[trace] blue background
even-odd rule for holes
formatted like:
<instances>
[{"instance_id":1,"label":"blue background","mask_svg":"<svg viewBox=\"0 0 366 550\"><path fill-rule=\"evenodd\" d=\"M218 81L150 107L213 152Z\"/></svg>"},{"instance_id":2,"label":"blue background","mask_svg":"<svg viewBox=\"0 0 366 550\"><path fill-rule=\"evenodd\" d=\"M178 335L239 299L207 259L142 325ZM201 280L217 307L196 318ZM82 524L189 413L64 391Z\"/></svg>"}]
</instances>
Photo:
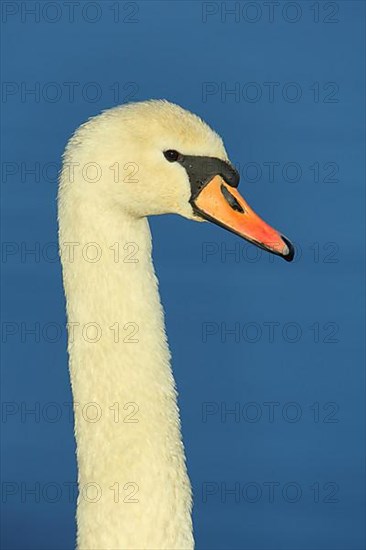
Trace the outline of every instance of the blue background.
<instances>
[{"instance_id":1,"label":"blue background","mask_svg":"<svg viewBox=\"0 0 366 550\"><path fill-rule=\"evenodd\" d=\"M8 10L19 9L14 15L3 15L3 80L8 83L3 96L3 162L16 163L18 173L2 176L2 240L19 246L42 246L57 239L56 210L57 182L22 174L21 163L58 163L70 133L90 116L124 101L164 97L198 113L223 136L231 159L242 168L241 191L262 216L298 243L302 253L292 265L262 252L257 261L250 261L256 250L211 224L194 224L174 216L151 219L155 262L160 284L179 395L186 452L195 497L194 520L197 549L290 550L357 550L364 547L364 435L363 304L364 106L364 2L297 2L295 8L280 2L271 23L264 3L238 3L240 15L225 15L225 3L155 2L120 3L120 20L115 23L110 1L98 4L101 14L89 7L83 20L79 3L73 23L64 7L60 17L51 5L37 22L14 1ZM3 339L2 399L20 410L2 418L2 481L16 483L17 494L4 496L2 538L5 549L68 549L73 548L75 503L68 500L64 483L76 480L73 428L63 404L71 401L64 330L56 344L28 336L21 342L21 324L65 323L64 301L59 263L22 255L14 248L14 254L3 258L3 321L17 323L18 333ZM38 482L43 487L52 481L65 489L56 503L30 496L22 503L21 484L28 489ZM21 403L29 408L37 402L41 408L52 401L62 407L62 417L55 423L20 414ZM282 167L291 161L302 167L300 181L292 182L282 175ZM222 332L220 323L250 331L237 342ZM90 81L96 83L102 97L94 101L79 90ZM248 494L237 502L232 495L219 492L236 484ZM38 81L41 97L21 94L21 86L34 86ZM273 183L263 162L279 162ZM216 90L232 89L237 81L243 94L238 98ZM202 335L203 322L218 330L204 342ZM298 342L288 342L295 337L286 323L295 323L301 330ZM298 502L292 502L294 485L283 495L289 482L302 489ZM265 322L279 322L272 343ZM65 82L81 83L70 100ZM268 421L268 402L277 402L273 422ZM277 82L273 101L268 99L267 82ZM266 482L279 483L270 503ZM224 413L236 405L243 414L238 419ZM207 481L218 492L203 499ZM213 95L203 95L204 82L213 83ZM325 163L337 163L337 175L326 178L332 168ZM320 163L319 182L314 181L314 162ZM260 165L263 175L255 182L254 167ZM319 326L319 342L314 341L314 322ZM209 401L215 414L203 417ZM319 503L314 495L314 484L319 483ZM292 102L293 92L300 89L301 97ZM214 254L203 256L209 242ZM120 85L120 98L115 98L116 82ZM235 248L239 258L224 253ZM258 88L263 95L251 102ZM313 96L319 84L319 97Z\"/></svg>"}]
</instances>

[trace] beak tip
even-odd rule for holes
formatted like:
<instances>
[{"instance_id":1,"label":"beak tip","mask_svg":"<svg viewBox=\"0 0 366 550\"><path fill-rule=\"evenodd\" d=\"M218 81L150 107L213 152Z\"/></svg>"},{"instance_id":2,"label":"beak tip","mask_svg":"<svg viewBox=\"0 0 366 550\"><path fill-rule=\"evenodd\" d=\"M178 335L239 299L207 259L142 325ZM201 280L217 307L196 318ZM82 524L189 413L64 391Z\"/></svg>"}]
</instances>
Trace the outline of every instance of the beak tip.
<instances>
[{"instance_id":1,"label":"beak tip","mask_svg":"<svg viewBox=\"0 0 366 550\"><path fill-rule=\"evenodd\" d=\"M282 240L284 241L288 249L288 253L287 254L282 256L284 260L288 262L292 262L294 258L295 254L295 249L293 245L285 236L281 235Z\"/></svg>"}]
</instances>

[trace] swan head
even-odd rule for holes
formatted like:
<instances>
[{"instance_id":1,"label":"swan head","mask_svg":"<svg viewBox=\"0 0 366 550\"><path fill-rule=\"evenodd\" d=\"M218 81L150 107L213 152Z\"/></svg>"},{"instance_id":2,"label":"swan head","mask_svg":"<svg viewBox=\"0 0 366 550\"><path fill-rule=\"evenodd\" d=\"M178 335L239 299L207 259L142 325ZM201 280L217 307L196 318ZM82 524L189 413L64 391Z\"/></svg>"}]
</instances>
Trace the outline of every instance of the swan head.
<instances>
[{"instance_id":1,"label":"swan head","mask_svg":"<svg viewBox=\"0 0 366 550\"><path fill-rule=\"evenodd\" d=\"M151 100L113 108L90 120L79 128L70 141L65 151L62 185L65 186L65 164L77 165L76 169L83 174L82 181L87 184L89 197L102 208L121 209L135 218L168 213L175 213L196 221L210 221L265 249L290 261L294 258L294 249L290 241L256 215L238 191L239 175L229 160L222 139L210 127L197 116L172 103L162 100Z\"/></svg>"}]
</instances>

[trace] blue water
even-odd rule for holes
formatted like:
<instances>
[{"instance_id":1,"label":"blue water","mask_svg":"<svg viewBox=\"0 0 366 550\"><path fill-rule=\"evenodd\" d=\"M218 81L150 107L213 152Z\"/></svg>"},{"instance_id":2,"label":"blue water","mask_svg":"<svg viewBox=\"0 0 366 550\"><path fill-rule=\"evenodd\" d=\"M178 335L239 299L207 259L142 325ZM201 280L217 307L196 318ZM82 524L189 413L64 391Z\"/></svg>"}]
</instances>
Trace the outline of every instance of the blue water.
<instances>
[{"instance_id":1,"label":"blue water","mask_svg":"<svg viewBox=\"0 0 366 550\"><path fill-rule=\"evenodd\" d=\"M259 251L213 225L188 222L173 215L151 219L155 264L159 276L178 389L186 451L195 498L194 519L197 550L360 550L365 547L364 418L365 390L364 368L363 265L364 245L364 75L365 3L360 1L314 2L270 2L80 2L72 8L63 2L2 2L3 127L2 222L3 257L2 344L3 549L10 550L63 550L73 548L75 503L70 486L76 478L72 421L69 416L71 397L67 367L64 301L59 263L55 259L57 171L66 141L77 126L91 116L120 102L165 97L203 116L224 138L230 157L241 171L241 191L262 216L298 244L298 260L290 264Z\"/></svg>"}]
</instances>

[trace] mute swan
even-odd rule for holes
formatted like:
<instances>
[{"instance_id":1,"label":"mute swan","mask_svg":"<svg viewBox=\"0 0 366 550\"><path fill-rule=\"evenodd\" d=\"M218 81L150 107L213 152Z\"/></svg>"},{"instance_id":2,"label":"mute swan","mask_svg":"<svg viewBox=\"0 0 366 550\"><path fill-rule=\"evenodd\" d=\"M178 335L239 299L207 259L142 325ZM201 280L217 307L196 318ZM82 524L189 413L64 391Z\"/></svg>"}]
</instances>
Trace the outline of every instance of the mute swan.
<instances>
[{"instance_id":1,"label":"mute swan","mask_svg":"<svg viewBox=\"0 0 366 550\"><path fill-rule=\"evenodd\" d=\"M58 198L60 248L67 305L69 365L74 402L78 468L77 542L79 550L185 550L194 548L191 517L191 488L186 469L175 390L157 282L151 258L151 236L146 216L173 212L195 221L209 220L270 251L291 261L294 253L291 243L259 218L236 190L240 177L229 161L221 138L198 117L178 106L162 100L153 100L113 108L83 124L69 141L65 151ZM121 260L115 253L117 243L128 248Z\"/></svg>"}]
</instances>

